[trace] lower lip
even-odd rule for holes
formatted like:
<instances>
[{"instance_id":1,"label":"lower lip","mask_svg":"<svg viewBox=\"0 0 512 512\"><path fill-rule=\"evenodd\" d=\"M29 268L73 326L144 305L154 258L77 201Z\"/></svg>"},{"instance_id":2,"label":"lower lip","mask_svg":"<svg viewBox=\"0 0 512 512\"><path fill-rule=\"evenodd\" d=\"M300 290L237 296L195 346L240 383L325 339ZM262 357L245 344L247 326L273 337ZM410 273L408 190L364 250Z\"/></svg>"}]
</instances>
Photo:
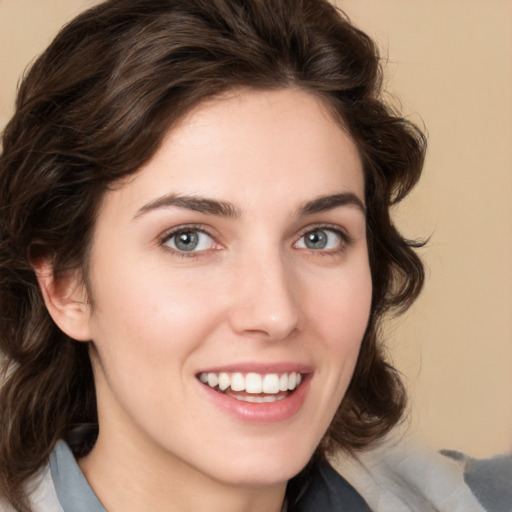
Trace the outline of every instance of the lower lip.
<instances>
[{"instance_id":1,"label":"lower lip","mask_svg":"<svg viewBox=\"0 0 512 512\"><path fill-rule=\"evenodd\" d=\"M274 423L284 421L297 414L304 404L310 386L311 375L306 375L298 388L286 398L272 402L260 403L245 402L218 392L198 381L199 384L209 399L218 407L232 416L241 421L251 423Z\"/></svg>"}]
</instances>

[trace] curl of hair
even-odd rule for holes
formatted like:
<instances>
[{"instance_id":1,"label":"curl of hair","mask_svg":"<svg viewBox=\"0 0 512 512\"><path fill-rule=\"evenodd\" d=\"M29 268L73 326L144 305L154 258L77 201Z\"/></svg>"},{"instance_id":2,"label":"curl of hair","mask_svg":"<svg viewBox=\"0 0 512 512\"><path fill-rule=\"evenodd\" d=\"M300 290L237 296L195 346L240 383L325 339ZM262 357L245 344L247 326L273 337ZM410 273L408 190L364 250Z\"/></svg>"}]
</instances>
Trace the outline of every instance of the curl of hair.
<instances>
[{"instance_id":1,"label":"curl of hair","mask_svg":"<svg viewBox=\"0 0 512 512\"><path fill-rule=\"evenodd\" d=\"M423 268L412 243L397 233L390 216L390 207L404 197L420 177L425 148L424 134L382 102L379 54L373 42L326 0L110 0L90 9L65 26L25 76L18 93L15 114L4 131L0 161L0 349L4 357L3 383L0 395L0 493L20 510L28 510L24 489L27 481L47 459L57 439L67 439L77 457L89 451L95 438L74 435L78 429L97 422L94 382L86 344L72 341L54 325L45 307L32 265L36 258L50 258L56 275L70 269L82 268L86 281L88 256L95 217L103 193L120 179L136 172L157 150L169 128L201 101L230 90L244 88L267 90L295 87L319 96L355 140L364 163L369 253L373 285L373 300L370 319L353 380L317 454L335 447L350 450L362 448L385 434L401 418L406 398L397 372L385 362L378 337L380 319L390 310L403 311L416 299L423 282Z\"/></svg>"}]
</instances>

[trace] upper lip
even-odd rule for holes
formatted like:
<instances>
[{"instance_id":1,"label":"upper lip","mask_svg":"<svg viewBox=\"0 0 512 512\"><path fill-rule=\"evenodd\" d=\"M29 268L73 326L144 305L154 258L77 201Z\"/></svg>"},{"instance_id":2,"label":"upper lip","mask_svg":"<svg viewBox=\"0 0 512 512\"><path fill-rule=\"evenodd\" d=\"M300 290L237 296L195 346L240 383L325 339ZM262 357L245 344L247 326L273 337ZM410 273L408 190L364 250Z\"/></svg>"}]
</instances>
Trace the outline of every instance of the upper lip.
<instances>
[{"instance_id":1,"label":"upper lip","mask_svg":"<svg viewBox=\"0 0 512 512\"><path fill-rule=\"evenodd\" d=\"M204 373L244 373L242 374L252 373L265 374L276 373L280 374L294 372L305 374L312 373L313 370L311 365L301 363L287 362L270 363L264 362L246 362L242 363L232 363L227 365L207 367L198 371L197 374Z\"/></svg>"}]
</instances>

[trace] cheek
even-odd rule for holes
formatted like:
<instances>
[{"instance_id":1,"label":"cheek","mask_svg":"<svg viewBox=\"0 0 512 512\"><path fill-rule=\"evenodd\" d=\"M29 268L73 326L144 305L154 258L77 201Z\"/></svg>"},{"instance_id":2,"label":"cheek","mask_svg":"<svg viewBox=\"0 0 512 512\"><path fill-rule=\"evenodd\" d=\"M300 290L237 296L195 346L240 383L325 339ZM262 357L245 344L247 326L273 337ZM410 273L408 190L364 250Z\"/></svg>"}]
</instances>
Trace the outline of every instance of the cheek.
<instances>
[{"instance_id":1,"label":"cheek","mask_svg":"<svg viewBox=\"0 0 512 512\"><path fill-rule=\"evenodd\" d=\"M309 312L308 323L313 330L312 337L315 341L315 345L311 347L316 361L316 374L313 382L315 395L315 400L310 413L312 418L317 416L318 426L314 442L318 442L328 428L345 394L351 380L358 357L362 340L368 324L372 297L372 283L368 266L362 258L361 264L342 269L329 280L322 280L323 285L309 288L307 308Z\"/></svg>"},{"instance_id":2,"label":"cheek","mask_svg":"<svg viewBox=\"0 0 512 512\"><path fill-rule=\"evenodd\" d=\"M327 281L323 289L310 290L310 313L314 315L316 327L323 331L323 337L330 346L348 349L352 346L359 347L368 323L372 298L372 283L369 269L367 265L362 265L358 271L345 274L341 272L338 277Z\"/></svg>"},{"instance_id":3,"label":"cheek","mask_svg":"<svg viewBox=\"0 0 512 512\"><path fill-rule=\"evenodd\" d=\"M119 417L125 418L125 414L148 430L170 424L173 410L185 407L190 398L186 383L190 381L192 354L199 348L213 328L215 314L210 303L205 299L201 290L174 276L171 283L162 273L148 269L138 274L124 275L122 280L116 280L113 272L107 281L100 287L96 287L95 308L92 318L94 343L98 356L95 363L97 393L103 409L119 410ZM163 438L167 435L162 431Z\"/></svg>"},{"instance_id":4,"label":"cheek","mask_svg":"<svg viewBox=\"0 0 512 512\"><path fill-rule=\"evenodd\" d=\"M141 362L151 360L151 364L156 368L180 362L199 345L215 323L216 313L208 290L203 286L198 286L203 280L192 277L172 275L157 266L136 272L123 272L122 268L112 268L107 272L99 268L97 273L108 277L94 287L95 304L91 320L92 337L103 361L110 360L132 366L138 374L145 370Z\"/></svg>"},{"instance_id":5,"label":"cheek","mask_svg":"<svg viewBox=\"0 0 512 512\"><path fill-rule=\"evenodd\" d=\"M366 331L369 319L372 299L372 283L368 265L363 264L357 271L344 274L340 273L339 278L331 280L324 289L311 293L310 324L315 326L317 338L323 342L323 350L317 349L318 356L323 358L323 364L319 365L320 371L327 384L326 389L331 389L332 395L324 397L331 403L325 408L335 411L343 397L352 377L359 353L362 340Z\"/></svg>"}]
</instances>

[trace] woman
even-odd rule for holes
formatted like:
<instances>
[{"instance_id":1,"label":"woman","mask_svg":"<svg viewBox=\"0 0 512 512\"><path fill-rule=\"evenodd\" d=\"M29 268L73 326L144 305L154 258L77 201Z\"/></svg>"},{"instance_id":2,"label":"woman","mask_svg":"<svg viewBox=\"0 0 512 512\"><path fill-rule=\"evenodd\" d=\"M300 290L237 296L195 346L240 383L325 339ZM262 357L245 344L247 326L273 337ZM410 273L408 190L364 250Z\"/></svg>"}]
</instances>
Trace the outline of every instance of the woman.
<instances>
[{"instance_id":1,"label":"woman","mask_svg":"<svg viewBox=\"0 0 512 512\"><path fill-rule=\"evenodd\" d=\"M379 57L373 43L325 0L293 0L110 0L83 14L65 27L28 73L20 87L16 112L5 130L0 165L0 272L1 348L5 356L5 380L0 397L0 487L6 506L21 510L218 510L229 511L370 510L361 496L326 463L326 455L338 451L353 453L382 438L401 418L406 400L398 374L384 359L378 328L384 314L404 311L420 292L424 271L411 243L400 236L390 219L389 208L404 197L420 177L425 145L422 133L381 102Z\"/></svg>"}]
</instances>

